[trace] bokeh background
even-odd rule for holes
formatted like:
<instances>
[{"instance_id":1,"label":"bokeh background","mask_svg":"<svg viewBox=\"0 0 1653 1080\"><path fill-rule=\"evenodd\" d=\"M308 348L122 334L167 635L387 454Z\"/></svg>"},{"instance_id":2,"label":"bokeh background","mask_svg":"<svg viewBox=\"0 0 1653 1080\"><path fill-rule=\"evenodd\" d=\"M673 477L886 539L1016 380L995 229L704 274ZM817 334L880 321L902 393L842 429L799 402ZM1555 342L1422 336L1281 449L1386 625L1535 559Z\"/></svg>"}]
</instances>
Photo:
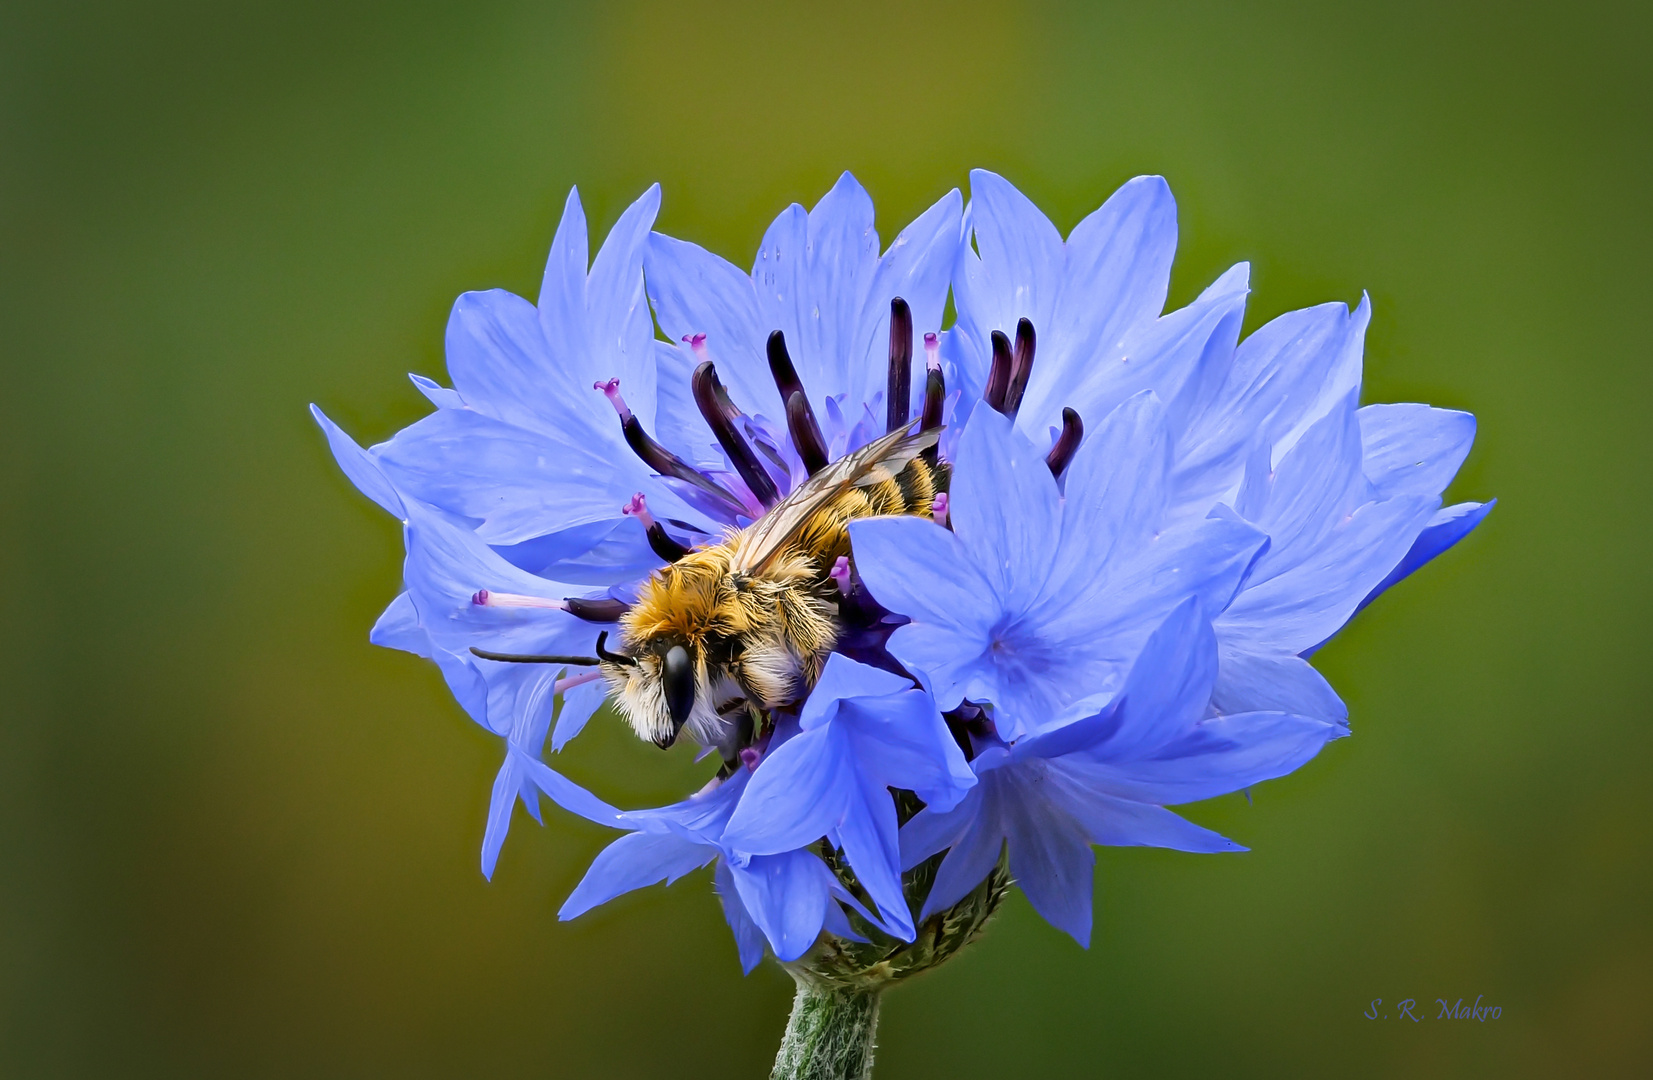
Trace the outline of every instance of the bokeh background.
<instances>
[{"instance_id":1,"label":"bokeh background","mask_svg":"<svg viewBox=\"0 0 1653 1080\"><path fill-rule=\"evenodd\" d=\"M1649 702L1650 44L1647 5L851 3L147 3L6 3L0 11L0 592L0 1074L21 1077L673 1077L766 1075L791 994L773 966L743 979L705 876L629 897L571 925L553 913L608 834L553 811L539 829L520 810L493 884L476 865L497 744L463 717L428 664L368 646L366 631L399 584L399 529L342 480L304 410L314 400L368 443L426 411L404 372L444 376L441 329L458 292L501 285L532 297L563 197L577 183L599 237L646 184L664 183L661 227L748 265L766 223L789 200L812 204L847 167L871 189L885 239L978 164L1010 176L1066 230L1132 174L1162 172L1179 198L1181 241L1170 300L1180 306L1235 260L1254 262L1249 329L1285 309L1372 292L1366 400L1421 400L1477 412L1481 438L1449 497L1502 500L1482 531L1373 607L1316 660L1351 705L1355 733L1295 775L1190 812L1254 848L1237 858L1107 849L1098 858L1098 933L1088 953L1042 923L1018 897L971 953L887 999L880 1076L1588 1077L1653 1075L1653 739ZM675 798L702 771L598 721L557 764L625 806ZM1436 1021L1436 997L1500 1005L1492 1023ZM1364 1018L1375 1000L1417 999L1424 1023Z\"/></svg>"}]
</instances>

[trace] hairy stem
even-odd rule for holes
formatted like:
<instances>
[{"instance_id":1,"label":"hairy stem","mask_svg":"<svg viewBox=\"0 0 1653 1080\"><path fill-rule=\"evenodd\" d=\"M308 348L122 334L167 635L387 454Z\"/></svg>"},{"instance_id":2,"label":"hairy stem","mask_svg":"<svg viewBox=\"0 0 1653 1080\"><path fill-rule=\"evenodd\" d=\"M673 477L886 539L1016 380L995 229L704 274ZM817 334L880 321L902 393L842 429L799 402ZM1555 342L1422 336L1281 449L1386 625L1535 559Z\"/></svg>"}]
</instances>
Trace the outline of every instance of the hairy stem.
<instances>
[{"instance_id":1,"label":"hairy stem","mask_svg":"<svg viewBox=\"0 0 1653 1080\"><path fill-rule=\"evenodd\" d=\"M871 1075L875 1034L880 1002L879 989L857 989L835 986L807 978L799 978L793 1007L770 1080L865 1080Z\"/></svg>"}]
</instances>

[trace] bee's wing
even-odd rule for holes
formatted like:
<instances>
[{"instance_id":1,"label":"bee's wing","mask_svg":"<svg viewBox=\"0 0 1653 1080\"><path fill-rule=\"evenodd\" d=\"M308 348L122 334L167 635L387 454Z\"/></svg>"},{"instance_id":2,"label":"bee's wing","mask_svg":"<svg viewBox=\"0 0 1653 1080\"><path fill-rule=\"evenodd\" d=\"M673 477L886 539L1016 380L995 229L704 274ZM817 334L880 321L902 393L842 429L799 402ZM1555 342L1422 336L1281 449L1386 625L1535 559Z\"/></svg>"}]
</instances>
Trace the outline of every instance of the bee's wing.
<instances>
[{"instance_id":1,"label":"bee's wing","mask_svg":"<svg viewBox=\"0 0 1653 1080\"><path fill-rule=\"evenodd\" d=\"M758 573L777 554L808 520L846 489L872 485L894 477L917 455L936 444L941 432L939 427L909 434L903 429L890 433L826 466L807 480L744 531L737 545L731 569L748 574Z\"/></svg>"}]
</instances>

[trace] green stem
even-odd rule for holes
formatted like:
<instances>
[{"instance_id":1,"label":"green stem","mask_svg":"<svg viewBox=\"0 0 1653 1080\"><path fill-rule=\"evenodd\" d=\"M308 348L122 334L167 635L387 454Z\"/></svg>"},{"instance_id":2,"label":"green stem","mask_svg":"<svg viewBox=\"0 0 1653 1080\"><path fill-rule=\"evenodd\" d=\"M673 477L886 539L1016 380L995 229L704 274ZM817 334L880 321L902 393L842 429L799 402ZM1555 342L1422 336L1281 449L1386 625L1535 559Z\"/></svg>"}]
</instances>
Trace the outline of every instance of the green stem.
<instances>
[{"instance_id":1,"label":"green stem","mask_svg":"<svg viewBox=\"0 0 1653 1080\"><path fill-rule=\"evenodd\" d=\"M770 1080L866 1080L871 1076L875 1034L881 993L877 990L850 989L799 977L794 1004Z\"/></svg>"}]
</instances>

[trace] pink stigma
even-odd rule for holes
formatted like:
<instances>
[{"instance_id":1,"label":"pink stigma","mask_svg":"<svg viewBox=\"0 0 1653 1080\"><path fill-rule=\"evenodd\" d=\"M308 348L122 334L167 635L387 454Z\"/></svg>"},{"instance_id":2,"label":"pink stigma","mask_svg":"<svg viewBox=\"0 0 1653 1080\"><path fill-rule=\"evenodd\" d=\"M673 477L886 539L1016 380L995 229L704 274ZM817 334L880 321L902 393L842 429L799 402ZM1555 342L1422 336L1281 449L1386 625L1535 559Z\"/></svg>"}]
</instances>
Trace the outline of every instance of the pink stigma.
<instances>
[{"instance_id":1,"label":"pink stigma","mask_svg":"<svg viewBox=\"0 0 1653 1080\"><path fill-rule=\"evenodd\" d=\"M846 594L850 591L850 575L849 561L847 556L839 556L834 563L829 575L836 584L840 592Z\"/></svg>"},{"instance_id":2,"label":"pink stigma","mask_svg":"<svg viewBox=\"0 0 1653 1080\"><path fill-rule=\"evenodd\" d=\"M601 381L593 383L593 388L604 393L619 415L623 423L631 420L632 414L620 392L620 379L616 377L605 382Z\"/></svg>"},{"instance_id":3,"label":"pink stigma","mask_svg":"<svg viewBox=\"0 0 1653 1080\"><path fill-rule=\"evenodd\" d=\"M755 769L761 760L762 754L756 747L749 746L739 750L739 756L744 766L750 771Z\"/></svg>"},{"instance_id":4,"label":"pink stigma","mask_svg":"<svg viewBox=\"0 0 1653 1080\"><path fill-rule=\"evenodd\" d=\"M935 495L932 506L933 517L936 523L945 527L948 523L949 497L948 492L942 492Z\"/></svg>"},{"instance_id":5,"label":"pink stigma","mask_svg":"<svg viewBox=\"0 0 1653 1080\"><path fill-rule=\"evenodd\" d=\"M939 342L938 335L934 333L925 333L924 338L924 347L926 355L926 365L927 371L940 371L939 350Z\"/></svg>"},{"instance_id":6,"label":"pink stigma","mask_svg":"<svg viewBox=\"0 0 1653 1080\"><path fill-rule=\"evenodd\" d=\"M647 506L645 496L641 493L636 493L621 511L624 515L637 517L646 529L653 529L655 521Z\"/></svg>"},{"instance_id":7,"label":"pink stigma","mask_svg":"<svg viewBox=\"0 0 1653 1080\"><path fill-rule=\"evenodd\" d=\"M472 604L478 606L495 607L538 608L544 609L567 610L568 604L563 600L515 594L492 592L488 590L480 590L471 597Z\"/></svg>"},{"instance_id":8,"label":"pink stigma","mask_svg":"<svg viewBox=\"0 0 1653 1080\"><path fill-rule=\"evenodd\" d=\"M697 359L704 361L707 357L707 351L705 343L707 337L706 333L696 333L691 335L684 335L682 340L689 344Z\"/></svg>"}]
</instances>

